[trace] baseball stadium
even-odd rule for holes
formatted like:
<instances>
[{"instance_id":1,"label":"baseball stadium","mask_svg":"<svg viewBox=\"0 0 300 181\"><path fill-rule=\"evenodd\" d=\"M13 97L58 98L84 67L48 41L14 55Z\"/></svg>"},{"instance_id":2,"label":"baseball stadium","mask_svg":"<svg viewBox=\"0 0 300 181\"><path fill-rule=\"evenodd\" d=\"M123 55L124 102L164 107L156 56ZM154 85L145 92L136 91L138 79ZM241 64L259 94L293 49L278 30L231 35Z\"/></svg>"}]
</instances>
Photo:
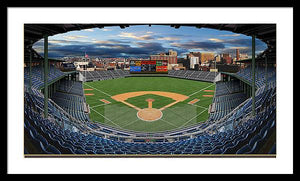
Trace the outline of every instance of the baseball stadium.
<instances>
[{"instance_id":1,"label":"baseball stadium","mask_svg":"<svg viewBox=\"0 0 300 181\"><path fill-rule=\"evenodd\" d=\"M251 37L252 43L252 58L237 60L237 65L244 64L236 73L220 69L214 71L177 69L170 69L171 63L167 59L131 60L129 69L89 70L86 65L82 70L76 70L75 66L57 59L48 58L48 37L73 31L93 28L118 27L123 29L137 24L24 24L24 157L59 156L78 156L121 157L132 156L136 157L151 156L165 157L196 156L257 156L276 157L276 24L172 24L160 25L177 29L184 26L192 27L196 29L205 28L242 34ZM255 42L257 38L266 44L267 48L259 55L255 55ZM34 43L43 40L44 51L42 56L33 47Z\"/></svg>"}]
</instances>

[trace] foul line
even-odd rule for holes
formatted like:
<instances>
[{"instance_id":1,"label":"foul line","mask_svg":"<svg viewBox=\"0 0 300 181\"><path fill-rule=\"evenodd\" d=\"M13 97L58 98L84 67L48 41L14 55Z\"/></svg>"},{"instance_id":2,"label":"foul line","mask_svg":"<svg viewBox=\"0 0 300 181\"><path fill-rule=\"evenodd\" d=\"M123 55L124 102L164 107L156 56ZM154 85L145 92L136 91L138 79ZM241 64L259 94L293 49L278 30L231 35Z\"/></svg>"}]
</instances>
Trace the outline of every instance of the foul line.
<instances>
[{"instance_id":1,"label":"foul line","mask_svg":"<svg viewBox=\"0 0 300 181\"><path fill-rule=\"evenodd\" d=\"M209 86L195 92L187 96L189 96L189 97L197 93L210 87L214 85L215 84L213 84Z\"/></svg>"},{"instance_id":2,"label":"foul line","mask_svg":"<svg viewBox=\"0 0 300 181\"><path fill-rule=\"evenodd\" d=\"M179 128L183 127L184 126L192 120L197 117L205 111L207 110L204 110L197 115L192 118L181 126Z\"/></svg>"},{"instance_id":3,"label":"foul line","mask_svg":"<svg viewBox=\"0 0 300 181\"><path fill-rule=\"evenodd\" d=\"M138 121L139 120L141 119L136 119L136 120L127 124L121 127L125 128L125 127L130 125Z\"/></svg>"},{"instance_id":4,"label":"foul line","mask_svg":"<svg viewBox=\"0 0 300 181\"><path fill-rule=\"evenodd\" d=\"M85 83L84 85L88 86L106 95L110 97L112 96L102 91L97 89L98 88L94 88L94 87L89 85Z\"/></svg>"},{"instance_id":5,"label":"foul line","mask_svg":"<svg viewBox=\"0 0 300 181\"><path fill-rule=\"evenodd\" d=\"M208 110L208 108L197 105L193 104L190 104L188 105L195 106Z\"/></svg>"},{"instance_id":6,"label":"foul line","mask_svg":"<svg viewBox=\"0 0 300 181\"><path fill-rule=\"evenodd\" d=\"M167 121L161 118L162 121L167 123L168 124L169 124L175 127L175 128L179 127L175 125L174 124Z\"/></svg>"},{"instance_id":7,"label":"foul line","mask_svg":"<svg viewBox=\"0 0 300 181\"><path fill-rule=\"evenodd\" d=\"M106 117L92 108L91 109L101 116L103 117L112 123L121 128L121 127Z\"/></svg>"},{"instance_id":8,"label":"foul line","mask_svg":"<svg viewBox=\"0 0 300 181\"><path fill-rule=\"evenodd\" d=\"M105 105L107 104L101 104L99 105L98 105L90 107L91 108L93 108Z\"/></svg>"},{"instance_id":9,"label":"foul line","mask_svg":"<svg viewBox=\"0 0 300 181\"><path fill-rule=\"evenodd\" d=\"M176 115L177 115L182 118L182 119L187 120L186 118L182 117L183 116L179 114L172 110L173 109L175 108L168 108L165 110L168 110L175 114Z\"/></svg>"}]
</instances>

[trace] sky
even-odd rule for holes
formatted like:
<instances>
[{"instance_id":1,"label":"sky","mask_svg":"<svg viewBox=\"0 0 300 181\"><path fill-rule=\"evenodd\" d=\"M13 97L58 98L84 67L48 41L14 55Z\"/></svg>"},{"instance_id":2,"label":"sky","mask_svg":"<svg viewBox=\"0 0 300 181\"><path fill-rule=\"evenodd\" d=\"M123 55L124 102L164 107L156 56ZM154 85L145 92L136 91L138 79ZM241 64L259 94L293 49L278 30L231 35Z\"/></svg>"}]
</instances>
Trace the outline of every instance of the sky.
<instances>
[{"instance_id":1,"label":"sky","mask_svg":"<svg viewBox=\"0 0 300 181\"><path fill-rule=\"evenodd\" d=\"M121 29L119 26L107 27L101 29L97 28L69 32L48 37L48 58L56 58L80 56L84 56L85 52L90 57L108 58L121 57L149 58L149 56L163 52L168 52L169 49L177 51L179 58L184 58L190 52L212 52L216 54L229 53L235 58L235 50L239 49L241 53L247 53L250 58L251 56L251 37L242 34L238 34L231 32L205 28L188 27L182 26L177 29L173 27L162 25L152 25L151 27L147 25L134 25ZM259 54L267 48L266 44L256 38L256 54ZM42 39L33 45L33 47L39 54L43 56L43 39Z\"/></svg>"}]
</instances>

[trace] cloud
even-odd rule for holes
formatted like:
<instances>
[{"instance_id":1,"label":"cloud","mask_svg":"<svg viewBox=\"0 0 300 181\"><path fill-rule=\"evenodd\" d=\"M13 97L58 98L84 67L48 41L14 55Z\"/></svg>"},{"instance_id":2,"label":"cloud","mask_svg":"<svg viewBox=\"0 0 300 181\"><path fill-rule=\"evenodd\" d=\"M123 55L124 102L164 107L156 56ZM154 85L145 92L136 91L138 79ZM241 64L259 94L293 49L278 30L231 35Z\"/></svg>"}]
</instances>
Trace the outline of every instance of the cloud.
<instances>
[{"instance_id":1,"label":"cloud","mask_svg":"<svg viewBox=\"0 0 300 181\"><path fill-rule=\"evenodd\" d=\"M159 43L150 43L138 42L137 44L139 45L139 49L140 48L146 49L154 53L156 53L163 52L167 49L165 48Z\"/></svg>"},{"instance_id":2,"label":"cloud","mask_svg":"<svg viewBox=\"0 0 300 181\"><path fill-rule=\"evenodd\" d=\"M139 40L150 40L155 39L150 35L144 35L138 36L133 33L120 32L122 33L117 36L125 38L131 38Z\"/></svg>"},{"instance_id":3,"label":"cloud","mask_svg":"<svg viewBox=\"0 0 300 181\"><path fill-rule=\"evenodd\" d=\"M133 47L129 44L125 43L125 41L113 40L109 40L105 41L98 41L97 43L89 42L91 43L79 44L82 42L78 42L78 44L58 44L49 47L49 57L55 58L59 57L72 56L84 56L85 51L89 56L106 57L128 57L132 56L136 57L136 56L144 58L148 58L151 54L155 54L166 51L168 50L159 43L155 43L137 42L138 47ZM43 46L35 46L34 49L43 56Z\"/></svg>"},{"instance_id":4,"label":"cloud","mask_svg":"<svg viewBox=\"0 0 300 181\"><path fill-rule=\"evenodd\" d=\"M99 30L104 31L106 32L107 31L112 31L112 29L104 28L103 28Z\"/></svg>"},{"instance_id":5,"label":"cloud","mask_svg":"<svg viewBox=\"0 0 300 181\"><path fill-rule=\"evenodd\" d=\"M157 38L157 40L165 40L169 41L180 40L180 38L174 37L164 37L160 38Z\"/></svg>"},{"instance_id":6,"label":"cloud","mask_svg":"<svg viewBox=\"0 0 300 181\"><path fill-rule=\"evenodd\" d=\"M65 43L70 41L58 40L49 40L48 43L51 44L60 44Z\"/></svg>"},{"instance_id":7,"label":"cloud","mask_svg":"<svg viewBox=\"0 0 300 181\"><path fill-rule=\"evenodd\" d=\"M215 38L211 38L207 40L209 40L215 42L224 42L224 40L219 39Z\"/></svg>"},{"instance_id":8,"label":"cloud","mask_svg":"<svg viewBox=\"0 0 300 181\"><path fill-rule=\"evenodd\" d=\"M117 43L115 41L105 40L96 40L92 41L92 43L99 44L112 44Z\"/></svg>"},{"instance_id":9,"label":"cloud","mask_svg":"<svg viewBox=\"0 0 300 181\"><path fill-rule=\"evenodd\" d=\"M243 50L247 50L252 48L250 47L230 47L227 49L232 49L237 50L235 49Z\"/></svg>"},{"instance_id":10,"label":"cloud","mask_svg":"<svg viewBox=\"0 0 300 181\"><path fill-rule=\"evenodd\" d=\"M93 32L95 30L93 29L86 29L84 30L83 31Z\"/></svg>"},{"instance_id":11,"label":"cloud","mask_svg":"<svg viewBox=\"0 0 300 181\"><path fill-rule=\"evenodd\" d=\"M170 45L180 48L188 50L189 49L201 49L207 51L211 51L219 49L225 48L225 45L223 43L215 42L202 42L188 41L190 42L182 43L171 43Z\"/></svg>"},{"instance_id":12,"label":"cloud","mask_svg":"<svg viewBox=\"0 0 300 181\"><path fill-rule=\"evenodd\" d=\"M87 36L77 35L69 35L67 36L63 36L64 38L70 40L74 40L82 38L89 38Z\"/></svg>"},{"instance_id":13,"label":"cloud","mask_svg":"<svg viewBox=\"0 0 300 181\"><path fill-rule=\"evenodd\" d=\"M242 35L240 34L222 34L224 35L220 35L218 36L227 37L236 37Z\"/></svg>"},{"instance_id":14,"label":"cloud","mask_svg":"<svg viewBox=\"0 0 300 181\"><path fill-rule=\"evenodd\" d=\"M92 42L92 43L97 44L119 44L130 43L130 41L124 41L112 39L106 40L97 40L95 38Z\"/></svg>"},{"instance_id":15,"label":"cloud","mask_svg":"<svg viewBox=\"0 0 300 181\"><path fill-rule=\"evenodd\" d=\"M232 47L232 46L245 47L249 47L251 50L252 46L252 40L250 39L228 39L230 40L226 40L225 43L226 43ZM255 42L255 49L261 51L266 49L267 47L267 45L265 43L258 39L256 39Z\"/></svg>"}]
</instances>

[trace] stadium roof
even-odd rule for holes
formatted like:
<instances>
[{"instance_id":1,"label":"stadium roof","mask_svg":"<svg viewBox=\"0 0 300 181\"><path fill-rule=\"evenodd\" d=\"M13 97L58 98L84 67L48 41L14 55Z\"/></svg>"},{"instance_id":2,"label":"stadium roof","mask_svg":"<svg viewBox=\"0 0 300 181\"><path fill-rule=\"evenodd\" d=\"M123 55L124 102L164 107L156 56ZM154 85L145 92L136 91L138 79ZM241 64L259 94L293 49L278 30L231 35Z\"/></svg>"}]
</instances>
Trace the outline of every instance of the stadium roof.
<instances>
[{"instance_id":1,"label":"stadium roof","mask_svg":"<svg viewBox=\"0 0 300 181\"><path fill-rule=\"evenodd\" d=\"M29 58L29 50L33 50L32 47L33 44L43 38L44 34L50 36L71 31L76 30L80 30L94 28L100 28L115 26L119 26L123 29L130 26L139 25L164 25L173 27L177 29L181 26L189 26L199 28L207 28L230 31L236 33L243 34L249 36L256 35L256 37L266 43L268 48L261 54L258 56L264 56L266 53L270 59L275 60L276 54L276 24L24 24L24 37L25 59Z\"/></svg>"}]
</instances>

